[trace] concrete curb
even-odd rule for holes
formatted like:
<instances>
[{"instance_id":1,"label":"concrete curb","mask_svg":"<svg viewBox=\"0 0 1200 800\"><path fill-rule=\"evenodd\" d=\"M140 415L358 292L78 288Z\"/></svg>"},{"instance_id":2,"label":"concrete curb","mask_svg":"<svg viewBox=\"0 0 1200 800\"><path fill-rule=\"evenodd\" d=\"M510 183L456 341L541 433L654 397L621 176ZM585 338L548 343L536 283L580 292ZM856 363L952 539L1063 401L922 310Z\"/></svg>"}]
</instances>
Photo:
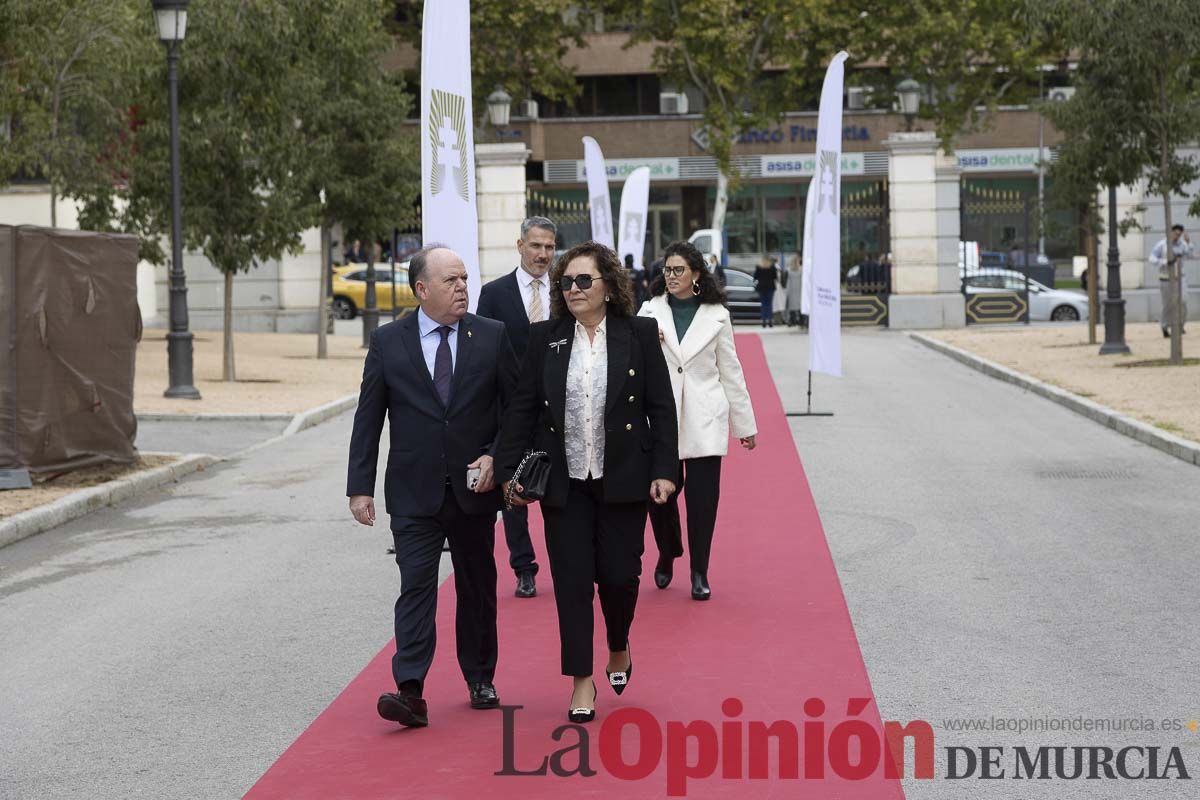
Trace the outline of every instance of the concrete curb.
<instances>
[{"instance_id":1,"label":"concrete curb","mask_svg":"<svg viewBox=\"0 0 1200 800\"><path fill-rule=\"evenodd\" d=\"M356 407L359 395L355 393L295 415L285 430L278 435L258 443L228 456L224 460L237 459L279 442L302 431L315 426L339 414Z\"/></svg>"},{"instance_id":2,"label":"concrete curb","mask_svg":"<svg viewBox=\"0 0 1200 800\"><path fill-rule=\"evenodd\" d=\"M909 333L911 338L935 351L954 359L989 376L1018 386L1050 400L1109 428L1193 465L1200 466L1200 444L1184 439L1060 388L948 344L919 333Z\"/></svg>"},{"instance_id":3,"label":"concrete curb","mask_svg":"<svg viewBox=\"0 0 1200 800\"><path fill-rule=\"evenodd\" d=\"M98 486L79 490L46 504L15 515L0 522L0 548L83 516L96 509L128 499L201 470L220 459L206 454L190 454L181 457L174 463L142 472Z\"/></svg>"}]
</instances>

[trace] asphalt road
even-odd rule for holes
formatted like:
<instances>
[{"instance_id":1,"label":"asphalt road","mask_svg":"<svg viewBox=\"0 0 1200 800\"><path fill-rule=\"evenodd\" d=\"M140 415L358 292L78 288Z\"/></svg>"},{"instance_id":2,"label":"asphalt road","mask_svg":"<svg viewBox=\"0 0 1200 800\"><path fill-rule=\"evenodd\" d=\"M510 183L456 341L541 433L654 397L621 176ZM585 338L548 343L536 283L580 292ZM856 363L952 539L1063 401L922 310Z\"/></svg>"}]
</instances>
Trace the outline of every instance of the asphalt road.
<instances>
[{"instance_id":1,"label":"asphalt road","mask_svg":"<svg viewBox=\"0 0 1200 800\"><path fill-rule=\"evenodd\" d=\"M828 537L884 720L929 720L937 730L937 779L906 782L909 798L1123 798L1192 796L1188 781L945 780L945 746L1179 744L1191 774L1200 773L1200 732L1026 733L948 731L941 723L962 718L1200 718L1200 693L1196 692L1200 503L1200 471L1010 386L987 378L892 332L854 332L844 338L847 378L815 377L814 408L836 412L833 418L794 418L791 425ZM0 798L227 798L240 796L388 640L397 578L386 528L364 529L350 520L343 495L349 414L152 494L0 550ZM764 340L786 408L803 409L807 339L777 329Z\"/></svg>"}]
</instances>

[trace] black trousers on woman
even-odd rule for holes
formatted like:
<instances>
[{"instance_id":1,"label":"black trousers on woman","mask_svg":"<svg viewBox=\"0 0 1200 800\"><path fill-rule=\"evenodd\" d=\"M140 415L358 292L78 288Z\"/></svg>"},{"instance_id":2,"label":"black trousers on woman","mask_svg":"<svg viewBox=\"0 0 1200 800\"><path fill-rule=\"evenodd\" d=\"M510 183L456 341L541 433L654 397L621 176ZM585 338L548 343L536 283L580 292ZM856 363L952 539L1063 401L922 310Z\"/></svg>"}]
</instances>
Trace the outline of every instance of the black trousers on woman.
<instances>
[{"instance_id":1,"label":"black trousers on woman","mask_svg":"<svg viewBox=\"0 0 1200 800\"><path fill-rule=\"evenodd\" d=\"M680 489L663 505L649 503L649 516L660 555L666 558L676 558L683 555L681 521L678 505L678 495L684 492L687 513L688 543L691 570L707 573L719 500L721 456L712 456L680 460Z\"/></svg>"},{"instance_id":2,"label":"black trousers on woman","mask_svg":"<svg viewBox=\"0 0 1200 800\"><path fill-rule=\"evenodd\" d=\"M610 651L626 650L636 605L644 544L646 503L604 503L602 479L582 481L571 479L566 504L560 508L542 506L547 546L559 623L562 675L587 676L593 674L593 586L597 586Z\"/></svg>"}]
</instances>

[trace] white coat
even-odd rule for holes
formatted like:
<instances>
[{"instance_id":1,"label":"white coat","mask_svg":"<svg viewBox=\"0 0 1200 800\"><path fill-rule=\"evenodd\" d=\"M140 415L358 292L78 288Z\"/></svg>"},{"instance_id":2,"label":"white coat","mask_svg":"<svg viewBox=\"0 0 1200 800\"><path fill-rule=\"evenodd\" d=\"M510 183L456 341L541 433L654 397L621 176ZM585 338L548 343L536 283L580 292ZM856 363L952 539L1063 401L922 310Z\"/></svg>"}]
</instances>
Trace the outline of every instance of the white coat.
<instances>
[{"instance_id":1,"label":"white coat","mask_svg":"<svg viewBox=\"0 0 1200 800\"><path fill-rule=\"evenodd\" d=\"M677 409L679 432L679 455L681 459L727 455L729 436L740 439L757 434L752 406L735 348L732 322L727 308L718 303L701 304L681 343L678 338L671 309L665 293L645 302L638 315L656 318L663 333L662 348L668 365Z\"/></svg>"}]
</instances>

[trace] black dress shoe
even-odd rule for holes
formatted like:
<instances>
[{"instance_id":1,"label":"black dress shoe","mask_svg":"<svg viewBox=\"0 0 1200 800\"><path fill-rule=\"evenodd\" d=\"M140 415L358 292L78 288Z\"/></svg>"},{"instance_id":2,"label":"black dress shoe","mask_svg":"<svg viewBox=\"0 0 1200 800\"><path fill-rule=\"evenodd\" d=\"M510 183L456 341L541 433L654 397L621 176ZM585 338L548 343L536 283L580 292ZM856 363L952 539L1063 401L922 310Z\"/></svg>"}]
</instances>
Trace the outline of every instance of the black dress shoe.
<instances>
[{"instance_id":1,"label":"black dress shoe","mask_svg":"<svg viewBox=\"0 0 1200 800\"><path fill-rule=\"evenodd\" d=\"M475 709L487 709L499 707L500 702L495 687L491 682L482 682L469 685L471 707Z\"/></svg>"},{"instance_id":2,"label":"black dress shoe","mask_svg":"<svg viewBox=\"0 0 1200 800\"><path fill-rule=\"evenodd\" d=\"M592 686L593 690L593 708L584 707L570 708L568 712L568 718L569 722L578 724L592 721L595 716L595 711L594 706L597 692L595 684L593 680Z\"/></svg>"},{"instance_id":3,"label":"black dress shoe","mask_svg":"<svg viewBox=\"0 0 1200 800\"><path fill-rule=\"evenodd\" d=\"M625 671L616 671L610 672L606 669L606 673L611 687L617 695L622 694L628 684L632 674L632 667L631 648L628 652L629 661L629 665ZM627 648L629 647L627 642Z\"/></svg>"},{"instance_id":4,"label":"black dress shoe","mask_svg":"<svg viewBox=\"0 0 1200 800\"><path fill-rule=\"evenodd\" d=\"M427 705L425 700L413 694L407 693L385 693L378 698L377 705L377 711L380 717L387 720L396 722L407 727L428 727L428 718Z\"/></svg>"},{"instance_id":5,"label":"black dress shoe","mask_svg":"<svg viewBox=\"0 0 1200 800\"><path fill-rule=\"evenodd\" d=\"M705 601L710 599L711 594L706 575L694 569L691 574L691 578L692 584L691 593L693 600Z\"/></svg>"},{"instance_id":6,"label":"black dress shoe","mask_svg":"<svg viewBox=\"0 0 1200 800\"><path fill-rule=\"evenodd\" d=\"M524 572L517 575L517 586L515 592L515 596L521 598L530 598L536 596L536 588L535 579L533 573Z\"/></svg>"},{"instance_id":7,"label":"black dress shoe","mask_svg":"<svg viewBox=\"0 0 1200 800\"><path fill-rule=\"evenodd\" d=\"M668 587L673 577L673 559L664 559L661 555L655 567L654 576L654 581L657 588L664 589Z\"/></svg>"}]
</instances>

